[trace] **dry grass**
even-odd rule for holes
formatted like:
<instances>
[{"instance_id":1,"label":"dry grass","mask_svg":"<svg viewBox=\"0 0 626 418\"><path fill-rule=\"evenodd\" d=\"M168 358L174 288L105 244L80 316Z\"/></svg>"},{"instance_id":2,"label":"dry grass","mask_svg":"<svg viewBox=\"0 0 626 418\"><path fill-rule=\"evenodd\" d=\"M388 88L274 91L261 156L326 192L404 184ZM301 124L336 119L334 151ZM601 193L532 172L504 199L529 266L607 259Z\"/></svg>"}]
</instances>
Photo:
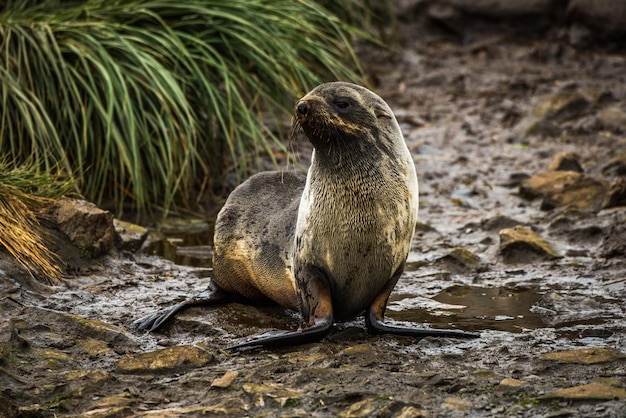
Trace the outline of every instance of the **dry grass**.
<instances>
[{"instance_id":1,"label":"dry grass","mask_svg":"<svg viewBox=\"0 0 626 418\"><path fill-rule=\"evenodd\" d=\"M37 172L32 166L24 166L16 168L4 162L0 162L0 246L4 247L33 277L47 284L55 284L62 278L63 274L58 258L53 252L48 249L44 235L37 218L37 213L59 197L73 189L74 183L62 176L46 173Z\"/></svg>"}]
</instances>

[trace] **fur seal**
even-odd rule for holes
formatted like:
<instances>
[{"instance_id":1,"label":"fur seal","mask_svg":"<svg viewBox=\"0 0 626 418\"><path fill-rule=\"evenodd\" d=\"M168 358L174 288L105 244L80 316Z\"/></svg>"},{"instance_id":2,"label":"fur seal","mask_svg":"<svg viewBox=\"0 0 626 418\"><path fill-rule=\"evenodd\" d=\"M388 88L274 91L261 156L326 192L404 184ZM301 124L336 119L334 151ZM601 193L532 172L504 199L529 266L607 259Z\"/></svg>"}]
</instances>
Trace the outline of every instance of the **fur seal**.
<instances>
[{"instance_id":1,"label":"fur seal","mask_svg":"<svg viewBox=\"0 0 626 418\"><path fill-rule=\"evenodd\" d=\"M418 182L413 161L395 117L385 101L365 87L343 82L330 82L316 87L295 104L294 127L303 131L315 149L307 176L284 172L264 172L253 176L234 190L217 217L214 241L214 286L205 293L170 308L134 321L138 328L154 330L161 326L178 311L189 306L224 303L234 295L253 301L272 300L287 308L299 311L303 321L298 331L275 331L260 335L229 348L288 345L320 340L329 332L335 320L347 320L364 313L368 331L376 333L390 333L417 337L434 336L473 338L479 335L453 330L424 329L385 324L384 316L388 298L404 270L410 249L418 213Z\"/></svg>"}]
</instances>

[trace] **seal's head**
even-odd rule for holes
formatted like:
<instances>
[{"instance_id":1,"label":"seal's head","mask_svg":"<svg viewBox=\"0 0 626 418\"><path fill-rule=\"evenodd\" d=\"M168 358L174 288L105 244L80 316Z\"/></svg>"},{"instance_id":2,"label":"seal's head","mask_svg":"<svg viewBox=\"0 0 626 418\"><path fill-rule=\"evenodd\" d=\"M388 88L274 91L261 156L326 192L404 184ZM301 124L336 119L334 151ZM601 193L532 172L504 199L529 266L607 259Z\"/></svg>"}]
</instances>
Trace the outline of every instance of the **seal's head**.
<instances>
[{"instance_id":1,"label":"seal's head","mask_svg":"<svg viewBox=\"0 0 626 418\"><path fill-rule=\"evenodd\" d=\"M391 110L385 101L377 95L364 87L344 82L331 82L320 85L311 91L296 103L294 110L296 127L300 127L317 150L331 152L335 150L341 152L342 148L349 147L353 152L359 149L366 151L392 145L383 143L385 138L394 138L403 137Z\"/></svg>"}]
</instances>

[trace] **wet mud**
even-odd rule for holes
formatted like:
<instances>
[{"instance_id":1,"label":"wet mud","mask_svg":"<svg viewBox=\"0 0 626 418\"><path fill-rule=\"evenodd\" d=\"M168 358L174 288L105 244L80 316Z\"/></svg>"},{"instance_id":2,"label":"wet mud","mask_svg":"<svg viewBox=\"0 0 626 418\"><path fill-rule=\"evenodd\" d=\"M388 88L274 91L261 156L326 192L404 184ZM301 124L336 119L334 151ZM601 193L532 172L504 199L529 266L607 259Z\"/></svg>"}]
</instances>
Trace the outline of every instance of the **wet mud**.
<instances>
[{"instance_id":1,"label":"wet mud","mask_svg":"<svg viewBox=\"0 0 626 418\"><path fill-rule=\"evenodd\" d=\"M613 417L626 416L626 210L622 184L626 166L626 51L615 44L572 45L566 24L556 23L537 33L509 32L500 25L475 23L466 30L415 17L398 23L403 36L392 52L364 47L361 52L374 87L393 108L414 157L420 181L420 216L407 268L388 304L389 320L480 332L477 341L368 335L361 317L338 325L324 341L299 347L232 353L223 348L256 333L298 327L298 316L275 306L228 305L184 311L163 332L143 333L131 328L135 319L206 289L210 281L210 219L191 222L190 230L162 228L144 243L144 251L121 250L74 267L70 280L51 288L35 282L3 253L0 268L0 416L172 417L177 416L376 416L387 417L492 416L548 417L565 416ZM563 162L562 152L574 154L574 162Z\"/></svg>"}]
</instances>

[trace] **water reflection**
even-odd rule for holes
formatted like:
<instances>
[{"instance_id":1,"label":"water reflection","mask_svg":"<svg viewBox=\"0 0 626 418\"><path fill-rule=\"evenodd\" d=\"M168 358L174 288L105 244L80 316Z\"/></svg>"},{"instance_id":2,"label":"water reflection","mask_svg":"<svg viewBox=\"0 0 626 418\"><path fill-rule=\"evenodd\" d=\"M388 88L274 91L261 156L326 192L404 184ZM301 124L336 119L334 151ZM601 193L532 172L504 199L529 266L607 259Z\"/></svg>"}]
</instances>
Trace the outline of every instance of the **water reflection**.
<instances>
[{"instance_id":1,"label":"water reflection","mask_svg":"<svg viewBox=\"0 0 626 418\"><path fill-rule=\"evenodd\" d=\"M492 288L487 288L467 286L453 286L444 290L432 299L444 305L422 306L418 303L410 303L411 295L400 295L390 300L391 305L386 316L396 320L431 324L435 328L447 328L452 327L470 331L489 329L513 332L520 332L524 329L533 329L540 328L545 326L539 314L531 312L530 308L542 297L533 289L525 289L515 290L500 287Z\"/></svg>"}]
</instances>

